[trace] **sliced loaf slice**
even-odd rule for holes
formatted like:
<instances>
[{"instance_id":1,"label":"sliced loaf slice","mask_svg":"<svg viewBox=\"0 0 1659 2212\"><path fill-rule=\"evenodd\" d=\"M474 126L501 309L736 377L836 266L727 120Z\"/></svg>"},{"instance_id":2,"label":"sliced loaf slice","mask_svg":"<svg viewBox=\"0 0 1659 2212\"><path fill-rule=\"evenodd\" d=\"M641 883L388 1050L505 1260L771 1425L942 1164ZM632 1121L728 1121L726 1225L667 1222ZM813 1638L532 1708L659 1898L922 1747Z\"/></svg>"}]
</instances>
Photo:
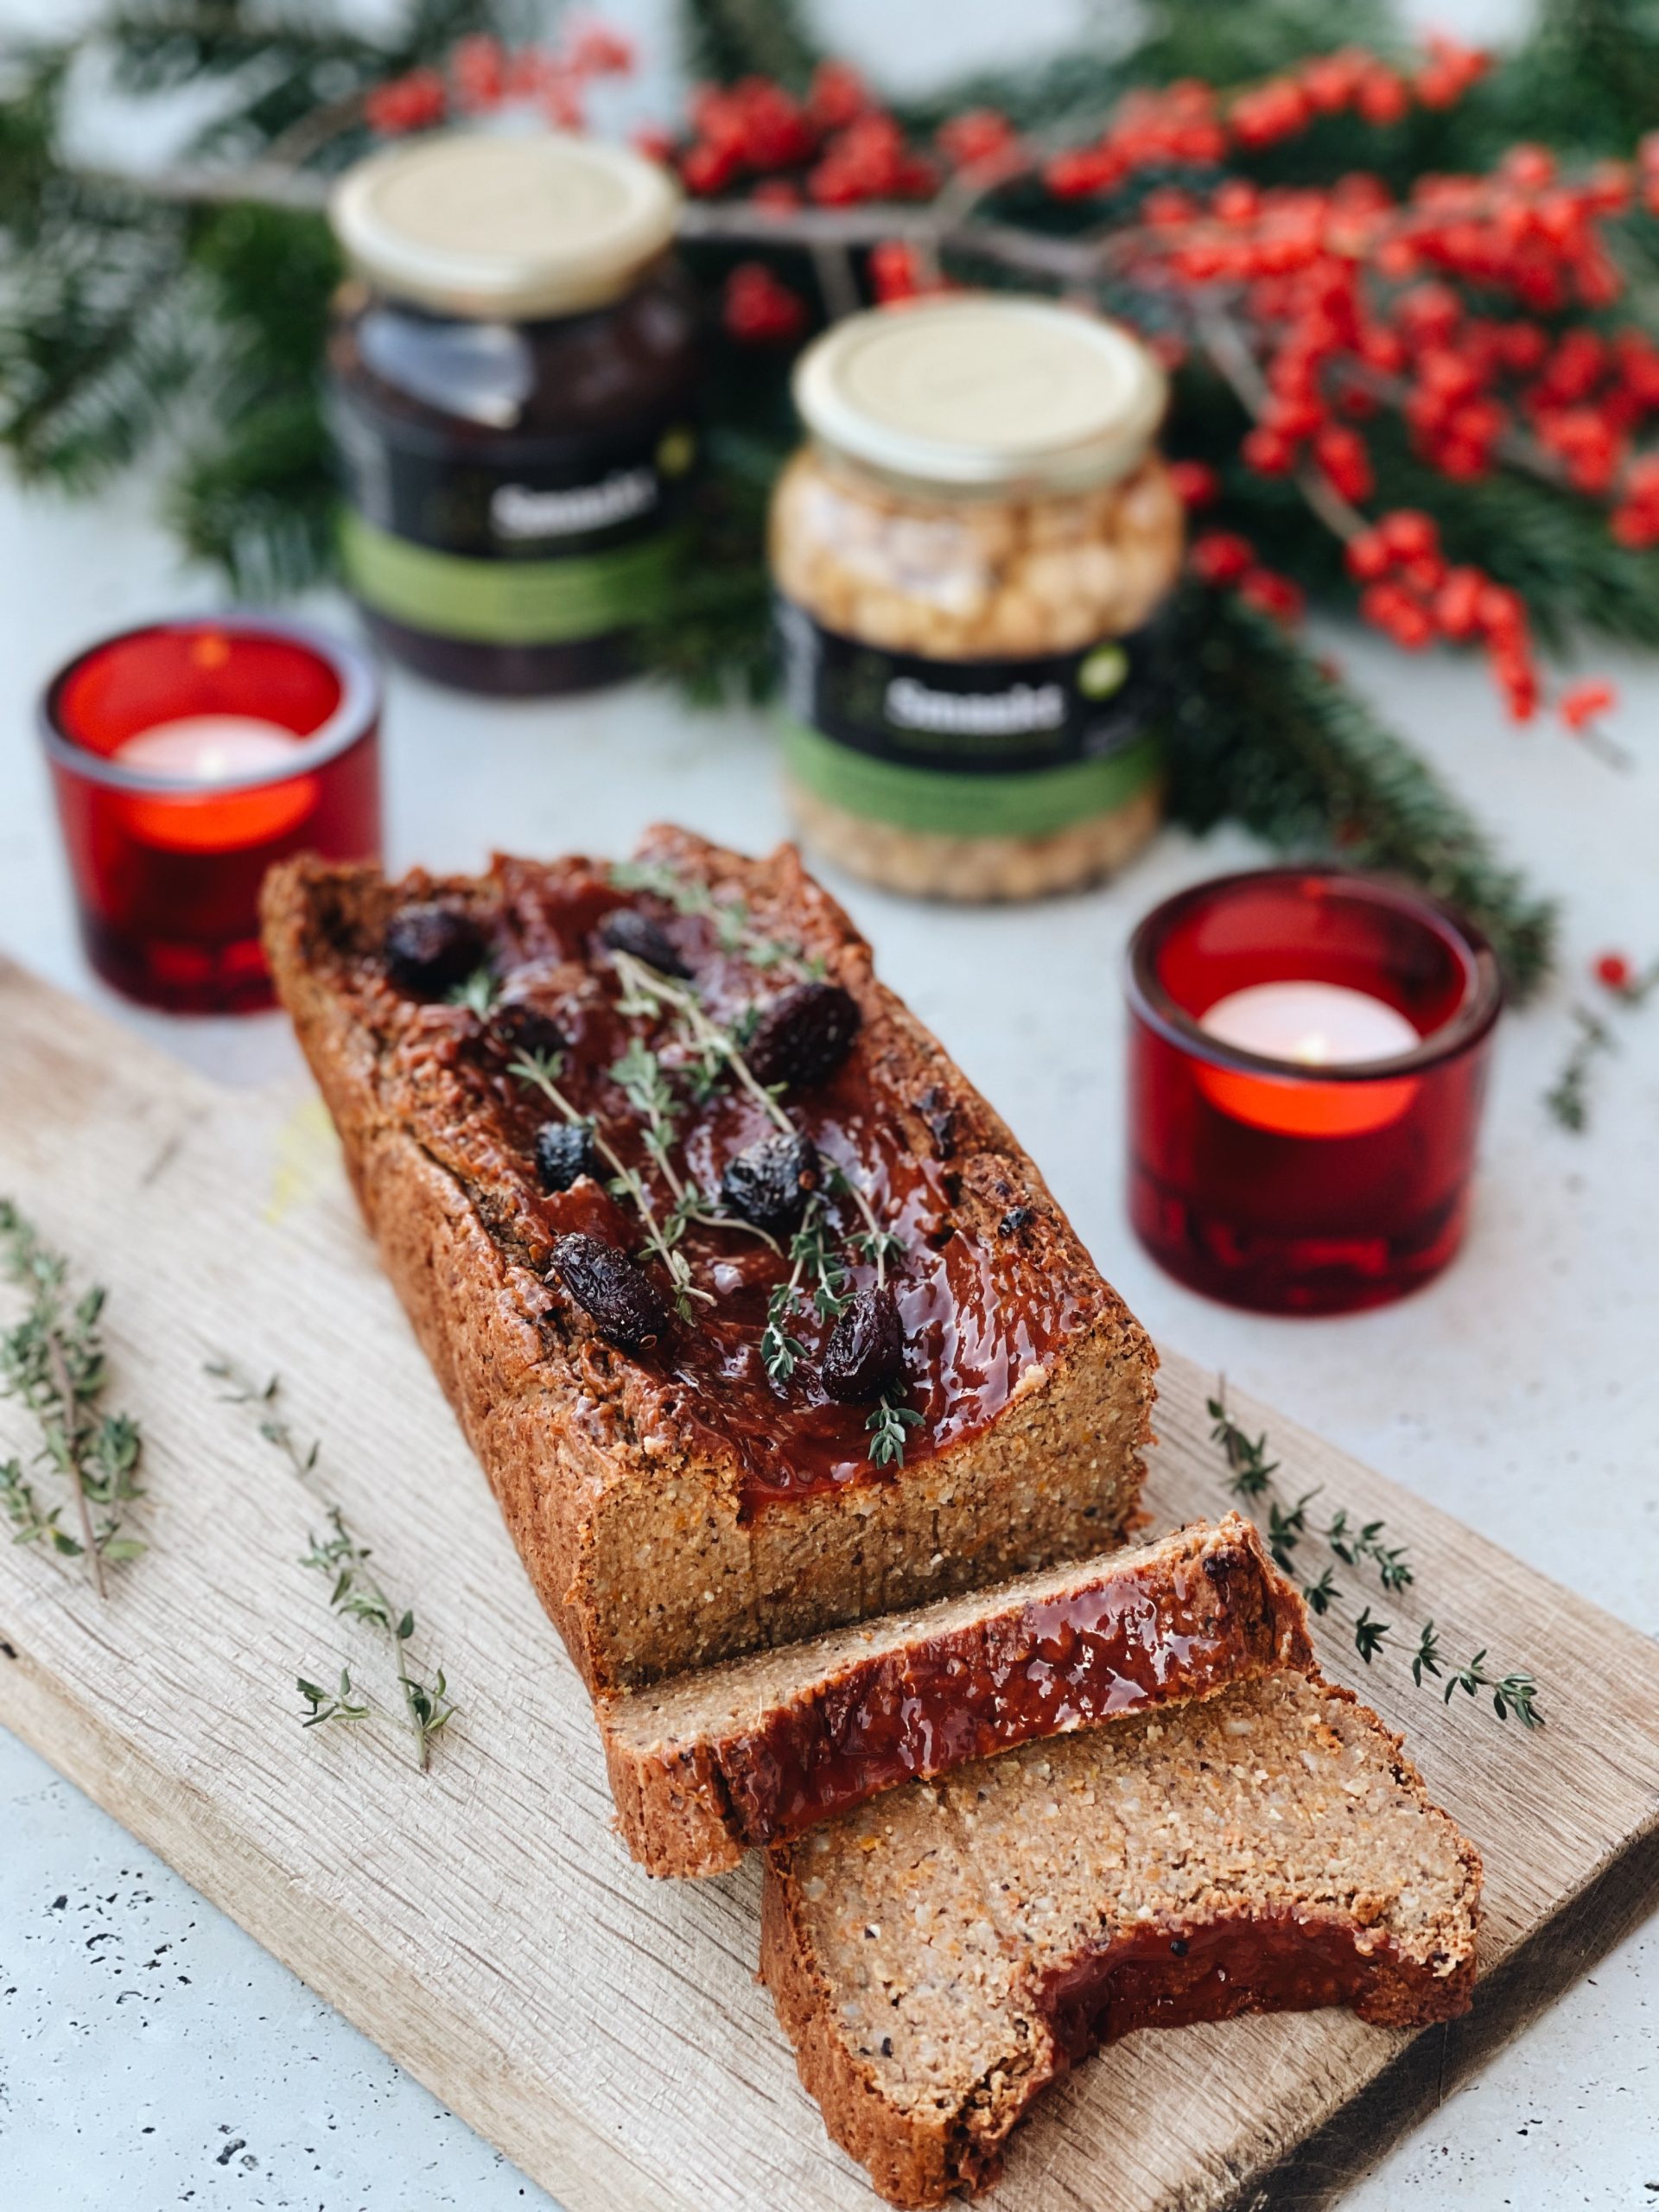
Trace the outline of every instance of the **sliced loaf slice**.
<instances>
[{"instance_id":1,"label":"sliced loaf slice","mask_svg":"<svg viewBox=\"0 0 1659 2212\"><path fill-rule=\"evenodd\" d=\"M599 1702L620 1830L634 1857L657 1875L702 1876L735 1866L747 1847L785 1840L896 1784L1011 1747L1173 1700L1208 1695L1233 1681L1281 1667L1312 1665L1302 1600L1268 1557L1253 1524L1231 1513L1218 1524L1198 1523L1155 1541L870 1622Z\"/></svg>"},{"instance_id":2,"label":"sliced loaf slice","mask_svg":"<svg viewBox=\"0 0 1659 2212\"><path fill-rule=\"evenodd\" d=\"M1008 2133L1039 2092L1087 2052L1141 2027L1222 2019L1241 2012L1347 2005L1370 2022L1411 2026L1460 2014L1471 2001L1481 1866L1478 1852L1428 1798L1398 1738L1348 1692L1287 1669L1235 1685L1216 1696L1010 1752L887 1794L770 1853L763 1906L762 1971L829 2129L893 2203L920 2208L995 2179Z\"/></svg>"}]
</instances>

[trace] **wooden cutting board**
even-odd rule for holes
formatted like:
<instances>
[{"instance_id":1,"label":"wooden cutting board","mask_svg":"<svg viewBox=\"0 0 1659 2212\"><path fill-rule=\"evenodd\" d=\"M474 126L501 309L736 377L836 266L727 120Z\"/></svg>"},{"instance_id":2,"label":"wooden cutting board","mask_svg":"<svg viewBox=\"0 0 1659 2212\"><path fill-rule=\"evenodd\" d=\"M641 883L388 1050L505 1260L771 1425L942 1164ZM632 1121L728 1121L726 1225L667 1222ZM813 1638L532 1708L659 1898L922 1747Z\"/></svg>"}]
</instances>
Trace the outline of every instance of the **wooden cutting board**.
<instances>
[{"instance_id":1,"label":"wooden cutting board","mask_svg":"<svg viewBox=\"0 0 1659 2212\"><path fill-rule=\"evenodd\" d=\"M758 1883L753 1866L706 1884L653 1884L612 1837L604 1771L585 1694L522 1576L492 1501L356 1222L321 1105L299 1085L278 1097L216 1089L74 1002L0 964L0 1188L108 1286L114 1401L143 1419L149 1497L134 1520L152 1547L99 1601L74 1564L0 1545L0 1717L575 2212L853 2212L873 2202L861 2172L828 2142L755 1973ZM1419 1584L1379 1607L1403 1638L1432 1613L1447 1652L1525 1660L1538 1674L1549 1726L1531 1737L1461 1698L1450 1713L1396 1662L1375 1666L1363 1688L1409 1740L1429 1784L1485 1852L1488 1906L1480 1994L1471 2019L1414 2037L1328 2012L1138 2036L1080 2069L1022 2131L993 2203L1008 2212L1207 2212L1324 2202L1452 2082L1586 1968L1659 1891L1659 1648L1272 1412L1241 1404L1240 1417L1269 1428L1287 1488L1386 1522L1418 1564ZM324 1581L298 1562L321 1517L315 1498L201 1372L216 1351L285 1377L296 1426L323 1440L319 1477L372 1548L384 1581L419 1614L418 1656L442 1658L461 1710L426 1776L416 1772L399 1730L300 1730L295 1675L330 1681L343 1662L377 1696L391 1686L373 1637L330 1615ZM1203 1405L1207 1378L1168 1357L1148 1504L1160 1525L1222 1510L1228 1501ZM33 1440L17 1406L0 1402L0 1457ZM1344 1634L1319 1632L1333 1676L1363 1673Z\"/></svg>"}]
</instances>

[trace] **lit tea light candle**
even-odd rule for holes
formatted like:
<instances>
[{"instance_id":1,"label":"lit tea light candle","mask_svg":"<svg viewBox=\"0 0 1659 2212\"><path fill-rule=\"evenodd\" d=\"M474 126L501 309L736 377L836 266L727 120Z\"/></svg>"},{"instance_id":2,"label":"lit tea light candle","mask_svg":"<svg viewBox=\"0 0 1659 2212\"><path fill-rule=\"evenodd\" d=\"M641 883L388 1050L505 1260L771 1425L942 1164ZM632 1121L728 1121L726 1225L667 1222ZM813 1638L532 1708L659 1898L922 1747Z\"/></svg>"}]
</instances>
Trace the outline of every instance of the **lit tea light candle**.
<instances>
[{"instance_id":1,"label":"lit tea light candle","mask_svg":"<svg viewBox=\"0 0 1659 2212\"><path fill-rule=\"evenodd\" d=\"M232 1013L268 1007L273 995L259 938L259 888L271 864L302 849L346 861L374 857L378 849L378 686L373 667L354 649L301 623L232 611L220 616L149 623L92 643L50 678L41 702L40 724L73 880L84 944L91 963L107 982L137 1001L179 1013Z\"/></svg>"},{"instance_id":2,"label":"lit tea light candle","mask_svg":"<svg viewBox=\"0 0 1659 2212\"><path fill-rule=\"evenodd\" d=\"M1250 871L1188 887L1147 914L1131 942L1128 972L1129 1217L1146 1248L1183 1283L1246 1308L1288 1313L1351 1312L1402 1295L1443 1268L1459 1247L1466 1215L1490 1041L1503 995L1491 948L1456 915L1407 887L1333 866L1304 863Z\"/></svg>"},{"instance_id":3,"label":"lit tea light candle","mask_svg":"<svg viewBox=\"0 0 1659 2212\"><path fill-rule=\"evenodd\" d=\"M132 835L148 843L173 851L238 850L283 836L307 819L316 801L314 780L302 774L287 780L276 780L304 745L301 734L265 718L226 712L176 717L151 726L123 741L110 756L118 766L189 787L132 797L127 817Z\"/></svg>"},{"instance_id":4,"label":"lit tea light candle","mask_svg":"<svg viewBox=\"0 0 1659 2212\"><path fill-rule=\"evenodd\" d=\"M1414 1049L1421 1041L1419 1031L1396 1007L1373 995L1344 986L1313 981L1282 981L1251 986L1226 995L1200 1015L1198 1026L1207 1033L1239 1050L1306 1067L1347 1067L1393 1058Z\"/></svg>"},{"instance_id":5,"label":"lit tea light candle","mask_svg":"<svg viewBox=\"0 0 1659 2212\"><path fill-rule=\"evenodd\" d=\"M118 745L111 757L121 765L140 772L211 787L257 777L289 762L302 740L295 731L263 718L232 714L206 714L176 718L142 730Z\"/></svg>"}]
</instances>

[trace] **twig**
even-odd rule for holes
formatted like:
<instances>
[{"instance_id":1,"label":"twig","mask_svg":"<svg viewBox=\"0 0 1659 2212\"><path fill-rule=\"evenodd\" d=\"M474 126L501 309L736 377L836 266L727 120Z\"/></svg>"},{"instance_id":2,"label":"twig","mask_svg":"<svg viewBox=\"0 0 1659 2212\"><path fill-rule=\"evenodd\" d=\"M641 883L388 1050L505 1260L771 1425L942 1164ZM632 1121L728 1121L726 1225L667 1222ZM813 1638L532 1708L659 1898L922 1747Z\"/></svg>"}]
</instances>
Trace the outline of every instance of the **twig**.
<instances>
[{"instance_id":1,"label":"twig","mask_svg":"<svg viewBox=\"0 0 1659 2212\"><path fill-rule=\"evenodd\" d=\"M1271 395L1242 332L1217 302L1201 301L1196 314L1196 327L1205 353L1252 418L1260 421L1270 404ZM1364 517L1319 469L1305 465L1295 472L1296 486L1312 510L1344 543L1360 535L1368 526Z\"/></svg>"}]
</instances>

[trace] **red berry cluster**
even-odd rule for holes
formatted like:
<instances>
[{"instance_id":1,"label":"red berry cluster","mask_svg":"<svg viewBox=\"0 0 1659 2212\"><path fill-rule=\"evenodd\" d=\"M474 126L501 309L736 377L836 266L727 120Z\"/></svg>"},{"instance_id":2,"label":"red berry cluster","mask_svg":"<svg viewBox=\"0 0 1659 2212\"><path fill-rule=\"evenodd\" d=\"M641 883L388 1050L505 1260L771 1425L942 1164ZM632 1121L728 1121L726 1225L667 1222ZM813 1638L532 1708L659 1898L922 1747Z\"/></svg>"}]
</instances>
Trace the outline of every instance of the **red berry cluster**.
<instances>
[{"instance_id":1,"label":"red berry cluster","mask_svg":"<svg viewBox=\"0 0 1659 2212\"><path fill-rule=\"evenodd\" d=\"M878 304L897 305L919 297L935 296L951 288L912 246L902 241L890 240L877 244L868 254L868 277Z\"/></svg>"},{"instance_id":2,"label":"red berry cluster","mask_svg":"<svg viewBox=\"0 0 1659 2212\"><path fill-rule=\"evenodd\" d=\"M1189 566L1193 575L1211 586L1236 588L1240 597L1282 622L1294 623L1304 611L1304 594L1292 580L1260 563L1251 541L1236 533L1217 531L1203 533L1193 541L1189 552Z\"/></svg>"},{"instance_id":3,"label":"red berry cluster","mask_svg":"<svg viewBox=\"0 0 1659 2212\"><path fill-rule=\"evenodd\" d=\"M721 307L723 323L729 334L743 342L766 345L788 345L802 336L810 317L806 303L764 263L751 261L739 264L728 274L723 291Z\"/></svg>"},{"instance_id":4,"label":"red berry cluster","mask_svg":"<svg viewBox=\"0 0 1659 2212\"><path fill-rule=\"evenodd\" d=\"M799 100L771 79L753 76L729 86L704 86L693 97L691 118L695 137L679 157L680 172L689 191L700 195L715 194L743 180L766 179L771 189L756 193L772 204L793 205L804 197L830 207L875 199L926 197L940 181L938 165L912 149L897 119L874 104L855 72L842 62L820 65L806 98ZM988 128L981 118L965 118L972 143L983 142Z\"/></svg>"},{"instance_id":5,"label":"red berry cluster","mask_svg":"<svg viewBox=\"0 0 1659 2212\"><path fill-rule=\"evenodd\" d=\"M1408 650L1421 650L1438 637L1484 646L1514 720L1530 721L1538 706L1539 687L1525 606L1518 593L1495 582L1477 566L1447 564L1441 550L1438 528L1431 516L1416 510L1400 509L1383 515L1376 524L1349 540L1345 557L1348 572L1361 586L1361 615Z\"/></svg>"},{"instance_id":6,"label":"red berry cluster","mask_svg":"<svg viewBox=\"0 0 1659 2212\"><path fill-rule=\"evenodd\" d=\"M1489 59L1483 54L1439 36L1430 40L1426 58L1415 71L1404 73L1363 48L1351 48L1326 54L1226 97L1203 82L1186 79L1163 89L1132 92L1119 104L1099 142L1055 156L1044 172L1051 189L1062 197L1084 196L1115 189L1140 170L1177 165L1214 165L1233 150L1253 152L1297 136L1322 117L1350 112L1375 125L1400 122L1414 105L1440 109L1455 104L1487 69Z\"/></svg>"},{"instance_id":7,"label":"red berry cluster","mask_svg":"<svg viewBox=\"0 0 1659 2212\"><path fill-rule=\"evenodd\" d=\"M1556 703L1560 717L1567 728L1576 734L1586 732L1618 703L1615 687L1603 680L1592 680L1574 685L1561 694Z\"/></svg>"},{"instance_id":8,"label":"red berry cluster","mask_svg":"<svg viewBox=\"0 0 1659 2212\"><path fill-rule=\"evenodd\" d=\"M1622 283L1602 235L1605 219L1629 209L1635 188L1629 168L1602 163L1586 180L1564 181L1543 149L1516 148L1490 177L1426 179L1402 207L1374 176L1351 175L1329 189L1260 190L1246 180L1229 179L1203 200L1166 186L1146 195L1133 250L1139 262L1189 288L1243 287L1247 334L1268 393L1242 449L1245 462L1262 474L1286 474L1311 462L1348 502L1362 504L1374 489L1370 453L1355 427L1385 402L1399 406L1419 456L1455 480L1484 475L1502 448L1575 490L1613 502L1612 531L1627 546L1659 543L1659 459L1635 456L1631 441L1659 407L1659 346L1642 330L1549 329L1532 316L1577 303L1605 308ZM1510 293L1524 313L1507 316L1473 314L1449 277ZM1388 597L1401 632L1419 626ZM1659 142L1655 144L1654 191L1659 199Z\"/></svg>"},{"instance_id":9,"label":"red berry cluster","mask_svg":"<svg viewBox=\"0 0 1659 2212\"><path fill-rule=\"evenodd\" d=\"M365 118L370 128L381 136L398 136L435 125L454 116L478 114L509 104L534 104L556 127L579 130L585 126L585 91L595 78L631 73L636 59L630 41L600 23L572 24L559 47L529 46L511 50L499 38L482 33L457 41L444 71L429 67L411 71L374 88L364 98Z\"/></svg>"}]
</instances>

